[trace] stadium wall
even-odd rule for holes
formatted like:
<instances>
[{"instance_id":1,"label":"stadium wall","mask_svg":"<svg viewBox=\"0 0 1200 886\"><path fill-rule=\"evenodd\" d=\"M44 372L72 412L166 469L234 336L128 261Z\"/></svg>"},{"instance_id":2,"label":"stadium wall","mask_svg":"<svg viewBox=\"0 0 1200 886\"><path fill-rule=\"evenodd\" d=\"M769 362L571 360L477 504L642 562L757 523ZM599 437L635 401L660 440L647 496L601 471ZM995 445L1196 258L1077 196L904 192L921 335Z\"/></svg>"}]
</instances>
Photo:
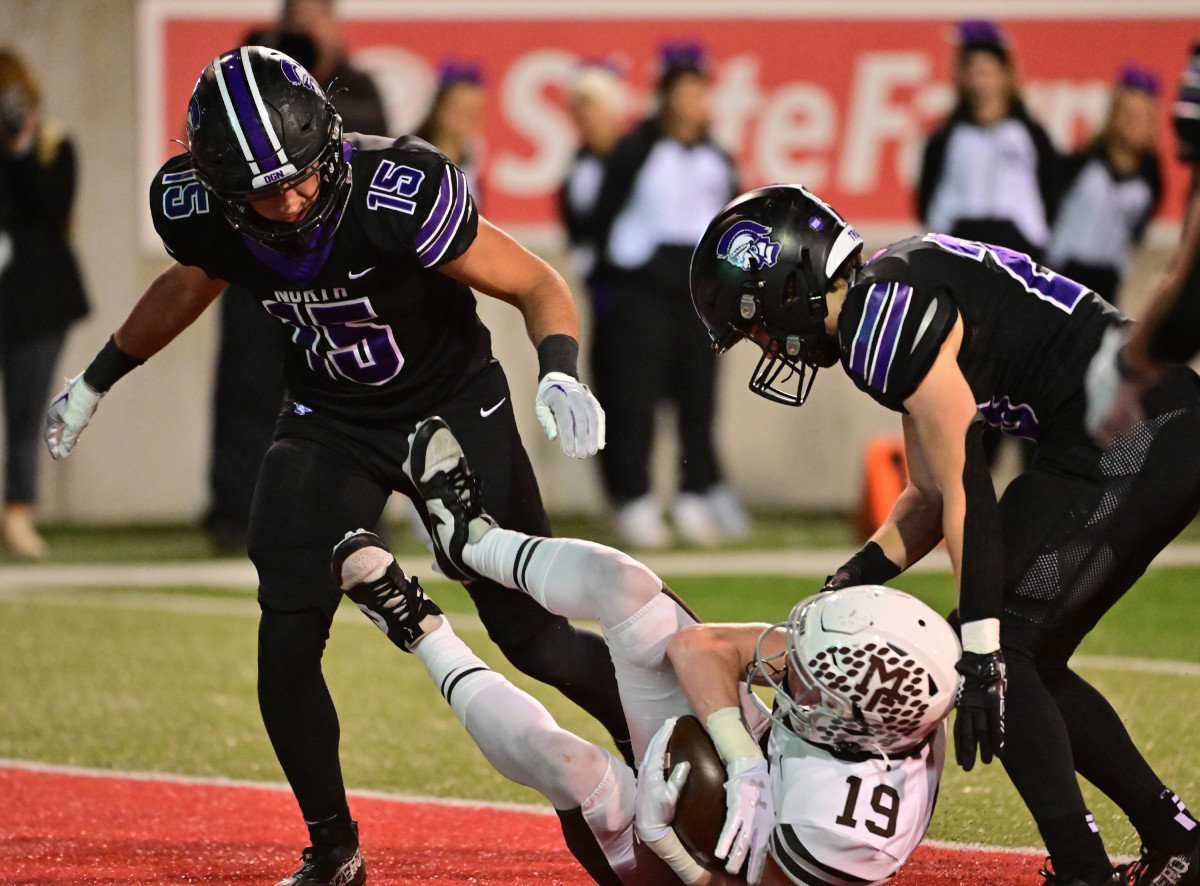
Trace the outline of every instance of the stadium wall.
<instances>
[{"instance_id":1,"label":"stadium wall","mask_svg":"<svg viewBox=\"0 0 1200 886\"><path fill-rule=\"evenodd\" d=\"M168 0L6 0L0 7L0 34L36 68L43 80L46 116L62 123L76 139L81 167L74 231L94 306L91 316L72 331L60 368L62 376L82 370L145 287L168 263L164 252L145 236L147 177L159 164L145 138L168 78L162 73L163 53L154 28L178 16L221 17L263 22L277 6L272 0L195 0L186 4ZM216 312L212 310L167 349L123 381L106 397L74 456L61 463L43 459L41 518L48 522L113 522L197 519L207 503L207 479ZM898 432L899 420L858 393L837 369L822 373L809 403L799 411L767 403L744 390L756 355L742 347L723 358L718 437L730 481L752 505L804 508L845 508L857 500L863 443L874 435ZM596 465L565 459L543 435L532 414L536 361L516 311L492 302L480 310L493 332L497 354L507 369L521 427L551 510L596 511L603 507ZM446 0L435 7L442 16L501 13L500 18L566 8L644 19L651 12L686 34L690 15L722 18L722 5L700 0L560 4L555 0ZM1072 13L1107 20L1114 28L1132 15L1191 18L1197 27L1172 38L1182 46L1200 33L1193 6L1175 2L1075 0ZM897 6L872 0L778 4L764 0L753 15L764 19L786 8L817 19L847 16L866 35L874 12L887 18ZM497 218L567 274L560 234L528 200ZM894 206L900 198L892 193L879 212L865 202L856 216L870 251L917 230ZM1033 15L1040 3L949 3L932 0L902 5L908 14L924 9L924 18L951 21L962 15ZM1151 247L1140 256L1128 288L1129 304L1135 309L1178 231L1171 219L1152 228ZM400 0L342 0L342 16L384 21L432 7ZM664 489L674 482L674 446L667 434L654 454L655 473ZM1172 72L1184 60L1182 50L1155 60ZM793 51L770 43L770 27L762 29L766 55ZM204 59L227 47L219 45L200 52ZM762 160L761 144L743 147ZM157 150L170 153L165 137ZM579 302L586 323L586 300Z\"/></svg>"}]
</instances>

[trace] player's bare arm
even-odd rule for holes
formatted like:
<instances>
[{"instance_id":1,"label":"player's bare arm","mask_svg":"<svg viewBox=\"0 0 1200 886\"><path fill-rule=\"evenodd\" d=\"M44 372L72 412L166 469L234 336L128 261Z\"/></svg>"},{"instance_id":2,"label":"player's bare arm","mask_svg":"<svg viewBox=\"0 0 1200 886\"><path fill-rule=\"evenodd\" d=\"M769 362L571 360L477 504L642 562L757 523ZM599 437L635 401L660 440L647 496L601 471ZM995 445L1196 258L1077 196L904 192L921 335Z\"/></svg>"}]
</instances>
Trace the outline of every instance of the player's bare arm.
<instances>
[{"instance_id":1,"label":"player's bare arm","mask_svg":"<svg viewBox=\"0 0 1200 886\"><path fill-rule=\"evenodd\" d=\"M535 347L551 334L563 334L579 339L579 324L577 310L569 288L563 278L546 262L523 247L507 234L480 217L477 237L461 256L440 266L440 272L484 294L504 301L518 308L524 316L527 332Z\"/></svg>"},{"instance_id":2,"label":"player's bare arm","mask_svg":"<svg viewBox=\"0 0 1200 886\"><path fill-rule=\"evenodd\" d=\"M212 279L202 270L175 262L161 273L150 285L114 335L115 344L130 356L143 361L159 351L195 321L216 298L226 286L224 281Z\"/></svg>"},{"instance_id":3,"label":"player's bare arm","mask_svg":"<svg viewBox=\"0 0 1200 886\"><path fill-rule=\"evenodd\" d=\"M908 476L906 485L883 523L869 539L879 545L886 556L902 570L919 560L933 549L943 537L942 522L942 495L919 439L914 421L907 414L902 420Z\"/></svg>"},{"instance_id":4,"label":"player's bare arm","mask_svg":"<svg viewBox=\"0 0 1200 886\"><path fill-rule=\"evenodd\" d=\"M931 498L940 497L941 525L961 595L963 531L967 510L967 498L963 480L963 473L966 461L965 444L967 430L978 411L969 386L957 364L957 356L962 337L962 328L960 320L955 325L928 374L904 404L908 412L906 427L915 433L906 434L906 453L910 458L910 470L916 469L915 482L926 484L918 493L927 505ZM927 526L922 533L928 537Z\"/></svg>"},{"instance_id":5,"label":"player's bare arm","mask_svg":"<svg viewBox=\"0 0 1200 886\"><path fill-rule=\"evenodd\" d=\"M587 386L578 381L579 322L575 304L568 286L555 270L495 226L480 217L477 237L463 254L438 268L441 272L489 296L510 303L522 312L528 335L538 351L539 386L535 402L536 416L550 440L559 438L564 454L580 458L594 455L605 446L605 413Z\"/></svg>"},{"instance_id":6,"label":"player's bare arm","mask_svg":"<svg viewBox=\"0 0 1200 886\"><path fill-rule=\"evenodd\" d=\"M225 287L223 282L209 278L203 271L174 263L151 284L118 330L84 372L71 379L51 404L45 419L44 436L51 455L57 459L69 456L103 396L116 381L162 348L198 317Z\"/></svg>"},{"instance_id":7,"label":"player's bare arm","mask_svg":"<svg viewBox=\"0 0 1200 886\"><path fill-rule=\"evenodd\" d=\"M685 628L672 638L666 651L692 708L708 732L726 769L726 821L716 845L715 858L727 860L725 872L737 875L745 860L747 880L752 884L760 881L767 858L767 845L776 815L765 755L744 721L739 688L754 657L757 640L770 626L763 624L739 625L696 625Z\"/></svg>"}]
</instances>

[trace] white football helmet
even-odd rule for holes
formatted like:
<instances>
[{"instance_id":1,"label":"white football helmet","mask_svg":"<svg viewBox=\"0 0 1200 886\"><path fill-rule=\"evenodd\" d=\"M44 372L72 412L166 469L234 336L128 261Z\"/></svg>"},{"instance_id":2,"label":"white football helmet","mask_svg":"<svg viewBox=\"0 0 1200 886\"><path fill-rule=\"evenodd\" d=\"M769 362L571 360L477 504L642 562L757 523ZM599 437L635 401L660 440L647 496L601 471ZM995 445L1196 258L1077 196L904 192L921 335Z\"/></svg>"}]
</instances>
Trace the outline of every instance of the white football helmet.
<instances>
[{"instance_id":1,"label":"white football helmet","mask_svg":"<svg viewBox=\"0 0 1200 886\"><path fill-rule=\"evenodd\" d=\"M797 603L786 620L763 633L748 675L752 683L757 679L775 690L774 710L750 693L773 721L814 743L875 753L900 754L918 744L945 718L954 705L959 679L955 666L961 655L960 642L950 625L929 606L907 593L882 586L859 586L815 595ZM779 627L786 630L786 651L763 659L762 640Z\"/></svg>"}]
</instances>

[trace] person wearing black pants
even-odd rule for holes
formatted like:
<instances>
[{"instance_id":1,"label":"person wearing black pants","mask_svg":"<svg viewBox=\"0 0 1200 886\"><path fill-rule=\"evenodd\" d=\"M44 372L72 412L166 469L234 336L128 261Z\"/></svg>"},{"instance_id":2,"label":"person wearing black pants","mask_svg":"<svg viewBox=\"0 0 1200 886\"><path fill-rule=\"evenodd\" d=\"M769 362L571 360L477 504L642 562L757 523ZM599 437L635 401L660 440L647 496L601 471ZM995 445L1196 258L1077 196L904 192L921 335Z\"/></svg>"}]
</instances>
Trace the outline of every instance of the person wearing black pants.
<instances>
[{"instance_id":1,"label":"person wearing black pants","mask_svg":"<svg viewBox=\"0 0 1200 886\"><path fill-rule=\"evenodd\" d=\"M730 157L710 139L708 63L700 47L689 43L664 46L658 90L660 110L619 142L606 159L603 180L593 213L602 297L597 297L592 355L597 392L606 407L611 433L602 460L604 485L614 512L614 527L626 546L641 548L664 547L672 538L651 485L648 466L654 435L655 407L664 399L677 405L681 481L671 509L676 531L688 542L705 546L748 533L750 521L722 477L713 440L716 365L702 329L689 305L687 277L691 251L706 219L736 192L736 171Z\"/></svg>"},{"instance_id":2,"label":"person wearing black pants","mask_svg":"<svg viewBox=\"0 0 1200 886\"><path fill-rule=\"evenodd\" d=\"M37 453L44 403L53 389L55 367L69 327L89 312L82 278L69 237L69 225L76 191L77 165L74 143L55 126L45 125L41 115L41 91L32 70L15 53L0 48L0 372L3 376L4 412L4 503L0 537L4 553L23 559L43 559L50 553L47 544L34 527L33 513L37 500Z\"/></svg>"}]
</instances>

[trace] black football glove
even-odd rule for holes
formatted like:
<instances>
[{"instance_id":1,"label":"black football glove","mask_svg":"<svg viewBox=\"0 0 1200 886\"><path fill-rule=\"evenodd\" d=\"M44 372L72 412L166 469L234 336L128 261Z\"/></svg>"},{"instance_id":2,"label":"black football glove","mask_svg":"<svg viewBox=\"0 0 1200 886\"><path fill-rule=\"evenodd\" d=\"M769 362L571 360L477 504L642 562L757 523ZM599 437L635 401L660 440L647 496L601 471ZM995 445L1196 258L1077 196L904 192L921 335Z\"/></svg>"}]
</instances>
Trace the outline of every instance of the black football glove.
<instances>
[{"instance_id":1,"label":"black football glove","mask_svg":"<svg viewBox=\"0 0 1200 886\"><path fill-rule=\"evenodd\" d=\"M974 767L977 747L981 761L986 765L1002 753L1004 745L1004 699L1006 688L1006 667L1002 652L998 650L984 654L964 651L955 669L963 676L956 702L957 711L954 730L957 763L967 772Z\"/></svg>"}]
</instances>

